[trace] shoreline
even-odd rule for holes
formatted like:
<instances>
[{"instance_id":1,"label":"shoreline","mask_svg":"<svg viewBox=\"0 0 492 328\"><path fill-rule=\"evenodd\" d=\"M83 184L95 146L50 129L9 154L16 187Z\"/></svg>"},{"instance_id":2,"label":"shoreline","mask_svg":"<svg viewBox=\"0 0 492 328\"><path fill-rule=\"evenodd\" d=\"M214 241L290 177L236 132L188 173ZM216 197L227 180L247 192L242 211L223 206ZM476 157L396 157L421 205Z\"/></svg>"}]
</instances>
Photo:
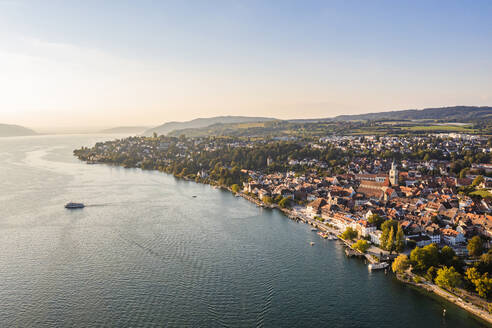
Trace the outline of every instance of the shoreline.
<instances>
[{"instance_id":1,"label":"shoreline","mask_svg":"<svg viewBox=\"0 0 492 328\"><path fill-rule=\"evenodd\" d=\"M406 285L410 285L414 288L420 291L425 291L457 306L474 316L483 323L492 327L492 314L489 313L473 304L461 300L456 296L448 292L433 284L417 283L410 280L404 280L399 274L395 274L396 279L401 283ZM252 197L241 192L236 193L227 187L221 186L216 186L220 189L229 191L234 195L238 195L262 208L277 209L281 211L287 218L299 222L299 221L313 226L320 230L329 232L333 234L349 248L353 249L350 242L341 238L334 230L327 227L324 223L313 220L309 220L297 217L295 213L288 208L282 208L277 205L267 205L260 200ZM366 260L370 261L370 263L376 263L369 254L361 253ZM184 178L188 182L193 180ZM214 187L216 185L208 184Z\"/></svg>"},{"instance_id":2,"label":"shoreline","mask_svg":"<svg viewBox=\"0 0 492 328\"><path fill-rule=\"evenodd\" d=\"M339 236L339 232L327 226L323 223L315 220L300 217L292 210L288 208L283 208L276 204L272 204L268 205L263 202L240 191L236 193L229 187L219 185L202 181L197 181L193 179L175 175L170 173L162 172L181 180L208 185L216 189L227 191L234 195L245 199L261 208L277 209L289 219L311 225L322 231L331 233L339 240L343 242L347 247L353 250L352 245L349 241L343 239ZM474 316L483 323L492 327L492 314L491 314L471 303L466 303L455 296L433 284L423 283L416 283L411 280L404 280L399 274L395 274L396 279L401 283L411 286L420 291L425 291L457 306ZM368 253L361 253L365 259L371 263L377 263ZM90 164L86 161L80 160L85 163ZM99 163L102 164L109 164L107 163Z\"/></svg>"},{"instance_id":3,"label":"shoreline","mask_svg":"<svg viewBox=\"0 0 492 328\"><path fill-rule=\"evenodd\" d=\"M469 302L467 302L434 284L426 283L428 282L418 283L415 282L411 279L407 280L403 278L401 274L395 274L396 279L400 282L406 285L409 285L417 290L421 292L425 291L444 300L457 306L471 314L480 320L480 322L484 323L492 327L492 315L485 310Z\"/></svg>"}]
</instances>

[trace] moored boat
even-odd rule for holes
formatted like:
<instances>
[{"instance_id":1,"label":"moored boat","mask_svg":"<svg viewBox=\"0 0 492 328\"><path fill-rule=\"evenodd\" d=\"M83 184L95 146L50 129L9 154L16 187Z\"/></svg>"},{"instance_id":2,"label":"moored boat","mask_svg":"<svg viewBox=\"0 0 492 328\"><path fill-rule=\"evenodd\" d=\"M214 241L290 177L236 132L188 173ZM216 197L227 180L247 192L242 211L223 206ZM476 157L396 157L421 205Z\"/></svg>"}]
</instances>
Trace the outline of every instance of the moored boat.
<instances>
[{"instance_id":1,"label":"moored boat","mask_svg":"<svg viewBox=\"0 0 492 328\"><path fill-rule=\"evenodd\" d=\"M372 263L368 265L368 269L371 270L379 270L387 268L389 265L389 264L385 262L382 262L378 263Z\"/></svg>"}]
</instances>

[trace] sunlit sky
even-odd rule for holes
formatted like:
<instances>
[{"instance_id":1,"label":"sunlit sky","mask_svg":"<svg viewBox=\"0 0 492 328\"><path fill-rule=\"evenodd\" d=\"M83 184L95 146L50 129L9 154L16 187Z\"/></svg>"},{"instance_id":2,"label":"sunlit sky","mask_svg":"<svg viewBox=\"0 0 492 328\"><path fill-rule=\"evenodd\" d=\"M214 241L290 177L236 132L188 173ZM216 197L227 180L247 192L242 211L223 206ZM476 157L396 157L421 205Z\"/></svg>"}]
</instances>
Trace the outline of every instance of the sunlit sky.
<instances>
[{"instance_id":1,"label":"sunlit sky","mask_svg":"<svg viewBox=\"0 0 492 328\"><path fill-rule=\"evenodd\" d=\"M18 124L36 128L61 127L109 127L127 125L153 126L169 121L224 115L265 116L283 118L328 117L343 114L455 105L492 105L492 1L366 1L286 1L238 1L232 0L176 1L32 0L0 0L0 123Z\"/></svg>"}]
</instances>

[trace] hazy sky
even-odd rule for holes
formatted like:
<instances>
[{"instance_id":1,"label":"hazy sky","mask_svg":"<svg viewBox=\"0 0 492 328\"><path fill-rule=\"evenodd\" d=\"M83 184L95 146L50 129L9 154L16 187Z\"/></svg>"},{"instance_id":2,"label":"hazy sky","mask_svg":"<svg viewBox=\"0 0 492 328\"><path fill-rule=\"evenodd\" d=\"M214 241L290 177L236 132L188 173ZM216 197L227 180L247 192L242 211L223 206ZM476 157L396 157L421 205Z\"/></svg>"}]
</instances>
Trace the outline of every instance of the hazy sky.
<instances>
[{"instance_id":1,"label":"hazy sky","mask_svg":"<svg viewBox=\"0 0 492 328\"><path fill-rule=\"evenodd\" d=\"M431 0L415 1L327 1L255 1L215 0L193 1L140 1L0 0L0 122L20 124L32 127L79 126L155 125L168 121L220 115L257 115L281 118L334 116L340 114L449 105L492 105L492 1L435 1Z\"/></svg>"}]
</instances>

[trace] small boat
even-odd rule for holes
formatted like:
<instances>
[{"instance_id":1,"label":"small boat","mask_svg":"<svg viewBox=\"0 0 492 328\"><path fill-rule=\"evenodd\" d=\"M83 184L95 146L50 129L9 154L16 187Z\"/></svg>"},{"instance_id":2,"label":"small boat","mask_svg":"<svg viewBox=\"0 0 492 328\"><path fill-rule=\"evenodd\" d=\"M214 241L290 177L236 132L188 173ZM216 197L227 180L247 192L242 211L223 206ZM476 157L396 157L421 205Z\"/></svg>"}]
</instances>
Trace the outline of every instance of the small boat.
<instances>
[{"instance_id":1,"label":"small boat","mask_svg":"<svg viewBox=\"0 0 492 328\"><path fill-rule=\"evenodd\" d=\"M317 229L316 228L312 228L311 231L317 231Z\"/></svg>"},{"instance_id":2,"label":"small boat","mask_svg":"<svg viewBox=\"0 0 492 328\"><path fill-rule=\"evenodd\" d=\"M241 194L240 196L237 192L235 195L235 197L241 197Z\"/></svg>"},{"instance_id":3,"label":"small boat","mask_svg":"<svg viewBox=\"0 0 492 328\"><path fill-rule=\"evenodd\" d=\"M192 198L196 198L198 196L194 195L193 194Z\"/></svg>"},{"instance_id":4,"label":"small boat","mask_svg":"<svg viewBox=\"0 0 492 328\"><path fill-rule=\"evenodd\" d=\"M86 206L82 203L76 203L70 202L65 205L66 210L67 209L80 209L85 207Z\"/></svg>"},{"instance_id":5,"label":"small boat","mask_svg":"<svg viewBox=\"0 0 492 328\"><path fill-rule=\"evenodd\" d=\"M368 265L368 269L371 270L377 270L386 269L389 265L389 264L385 262L382 262L378 263L372 263Z\"/></svg>"},{"instance_id":6,"label":"small boat","mask_svg":"<svg viewBox=\"0 0 492 328\"><path fill-rule=\"evenodd\" d=\"M314 242L310 242L310 244L312 247L315 243Z\"/></svg>"}]
</instances>

